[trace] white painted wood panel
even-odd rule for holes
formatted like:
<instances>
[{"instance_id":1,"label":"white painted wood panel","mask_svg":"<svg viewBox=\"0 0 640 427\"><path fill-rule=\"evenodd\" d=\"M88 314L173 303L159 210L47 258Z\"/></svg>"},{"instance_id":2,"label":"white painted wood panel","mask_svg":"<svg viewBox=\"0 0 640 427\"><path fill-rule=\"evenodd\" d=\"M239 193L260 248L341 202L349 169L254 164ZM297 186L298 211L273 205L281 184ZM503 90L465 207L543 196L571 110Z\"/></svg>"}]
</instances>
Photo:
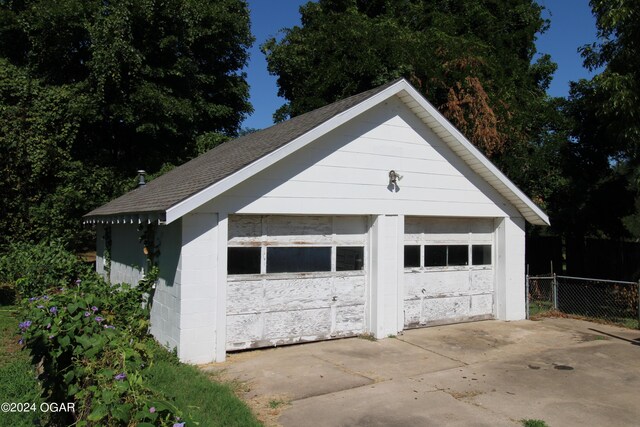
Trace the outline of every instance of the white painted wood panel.
<instances>
[{"instance_id":1,"label":"white painted wood panel","mask_svg":"<svg viewBox=\"0 0 640 427\"><path fill-rule=\"evenodd\" d=\"M392 98L387 104L373 108L224 193L210 203L214 211L219 208L224 211L241 213L286 214L394 214L463 217L505 217L518 211L474 172L398 99ZM401 191L390 191L388 175L390 170L397 170L404 178L398 182Z\"/></svg>"},{"instance_id":2,"label":"white painted wood panel","mask_svg":"<svg viewBox=\"0 0 640 427\"><path fill-rule=\"evenodd\" d=\"M335 244L346 245L364 245L367 228L367 223L365 217L343 216L291 216L269 215L262 216L246 215L232 215L229 236L229 246L280 246L331 245Z\"/></svg>"}]
</instances>

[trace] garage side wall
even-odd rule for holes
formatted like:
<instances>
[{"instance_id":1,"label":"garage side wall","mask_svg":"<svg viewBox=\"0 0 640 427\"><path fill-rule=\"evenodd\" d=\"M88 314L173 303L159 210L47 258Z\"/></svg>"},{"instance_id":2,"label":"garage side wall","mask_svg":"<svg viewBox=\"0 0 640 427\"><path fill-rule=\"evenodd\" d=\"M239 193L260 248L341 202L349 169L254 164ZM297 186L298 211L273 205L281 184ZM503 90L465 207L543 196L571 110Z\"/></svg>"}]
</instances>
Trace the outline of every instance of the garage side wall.
<instances>
[{"instance_id":1,"label":"garage side wall","mask_svg":"<svg viewBox=\"0 0 640 427\"><path fill-rule=\"evenodd\" d=\"M160 254L157 260L160 276L155 289L151 313L151 332L161 345L173 349L179 346L180 291L178 284L180 283L180 250L182 241L181 234L181 221L179 220L171 224L158 227L156 237L160 250Z\"/></svg>"},{"instance_id":2,"label":"garage side wall","mask_svg":"<svg viewBox=\"0 0 640 427\"><path fill-rule=\"evenodd\" d=\"M111 235L112 239L111 254L110 279L111 283L127 283L135 286L143 277L146 263L146 257L143 251L143 245L139 240L139 233L136 224L115 224L111 226Z\"/></svg>"}]
</instances>

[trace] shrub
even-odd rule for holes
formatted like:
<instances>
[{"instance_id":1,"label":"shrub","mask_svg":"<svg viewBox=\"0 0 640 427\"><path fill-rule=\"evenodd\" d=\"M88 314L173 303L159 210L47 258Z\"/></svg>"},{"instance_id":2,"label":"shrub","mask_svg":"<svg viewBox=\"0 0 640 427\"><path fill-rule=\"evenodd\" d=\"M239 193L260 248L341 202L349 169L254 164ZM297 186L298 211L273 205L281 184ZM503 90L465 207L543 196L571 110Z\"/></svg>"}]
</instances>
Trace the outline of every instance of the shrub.
<instances>
[{"instance_id":1,"label":"shrub","mask_svg":"<svg viewBox=\"0 0 640 427\"><path fill-rule=\"evenodd\" d=\"M51 241L36 243L15 243L6 247L3 254L0 258L0 283L8 284L14 286L18 297L30 297L44 294L47 288L57 288L67 286L70 282L81 276L87 274L88 268L78 257L66 250L60 242Z\"/></svg>"},{"instance_id":2,"label":"shrub","mask_svg":"<svg viewBox=\"0 0 640 427\"><path fill-rule=\"evenodd\" d=\"M62 425L75 423L79 426L96 425L174 425L178 411L174 406L144 385L144 372L152 362L151 340L147 337L148 323L148 311L142 307L142 291L127 285L109 285L95 275L89 275L83 280L78 280L68 289L56 290L48 294L23 300L23 320L19 326L22 341L30 350L34 364L41 365L43 373L39 376L49 402L76 402L76 413L60 412L52 415L54 422Z\"/></svg>"}]
</instances>

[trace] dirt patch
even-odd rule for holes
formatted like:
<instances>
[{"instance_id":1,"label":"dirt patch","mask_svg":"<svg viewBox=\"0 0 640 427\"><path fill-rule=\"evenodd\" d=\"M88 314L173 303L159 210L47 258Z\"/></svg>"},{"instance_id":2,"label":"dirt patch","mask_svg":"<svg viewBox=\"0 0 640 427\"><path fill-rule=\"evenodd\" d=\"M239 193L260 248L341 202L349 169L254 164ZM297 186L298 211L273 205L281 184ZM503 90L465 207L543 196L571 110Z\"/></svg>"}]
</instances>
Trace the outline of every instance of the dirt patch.
<instances>
[{"instance_id":1,"label":"dirt patch","mask_svg":"<svg viewBox=\"0 0 640 427\"><path fill-rule=\"evenodd\" d=\"M467 400L475 397L484 393L480 391L476 390L472 390L461 392L446 390L442 390L446 393L452 396L454 399L459 400Z\"/></svg>"}]
</instances>

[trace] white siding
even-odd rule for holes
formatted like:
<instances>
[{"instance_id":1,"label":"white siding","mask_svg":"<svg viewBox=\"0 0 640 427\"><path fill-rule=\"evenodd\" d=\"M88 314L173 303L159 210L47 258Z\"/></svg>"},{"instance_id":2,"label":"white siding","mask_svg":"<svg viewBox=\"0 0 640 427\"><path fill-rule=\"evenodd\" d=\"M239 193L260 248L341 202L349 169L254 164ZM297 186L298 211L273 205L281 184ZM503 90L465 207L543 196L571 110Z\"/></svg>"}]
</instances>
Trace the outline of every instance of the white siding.
<instances>
[{"instance_id":1,"label":"white siding","mask_svg":"<svg viewBox=\"0 0 640 427\"><path fill-rule=\"evenodd\" d=\"M210 202L211 210L221 209L228 212L274 214L392 214L467 217L503 217L515 212L512 206L450 150L436 135L395 97L384 104L374 108L247 180ZM390 170L397 170L404 178L398 182L399 191L391 191L388 175Z\"/></svg>"}]
</instances>

